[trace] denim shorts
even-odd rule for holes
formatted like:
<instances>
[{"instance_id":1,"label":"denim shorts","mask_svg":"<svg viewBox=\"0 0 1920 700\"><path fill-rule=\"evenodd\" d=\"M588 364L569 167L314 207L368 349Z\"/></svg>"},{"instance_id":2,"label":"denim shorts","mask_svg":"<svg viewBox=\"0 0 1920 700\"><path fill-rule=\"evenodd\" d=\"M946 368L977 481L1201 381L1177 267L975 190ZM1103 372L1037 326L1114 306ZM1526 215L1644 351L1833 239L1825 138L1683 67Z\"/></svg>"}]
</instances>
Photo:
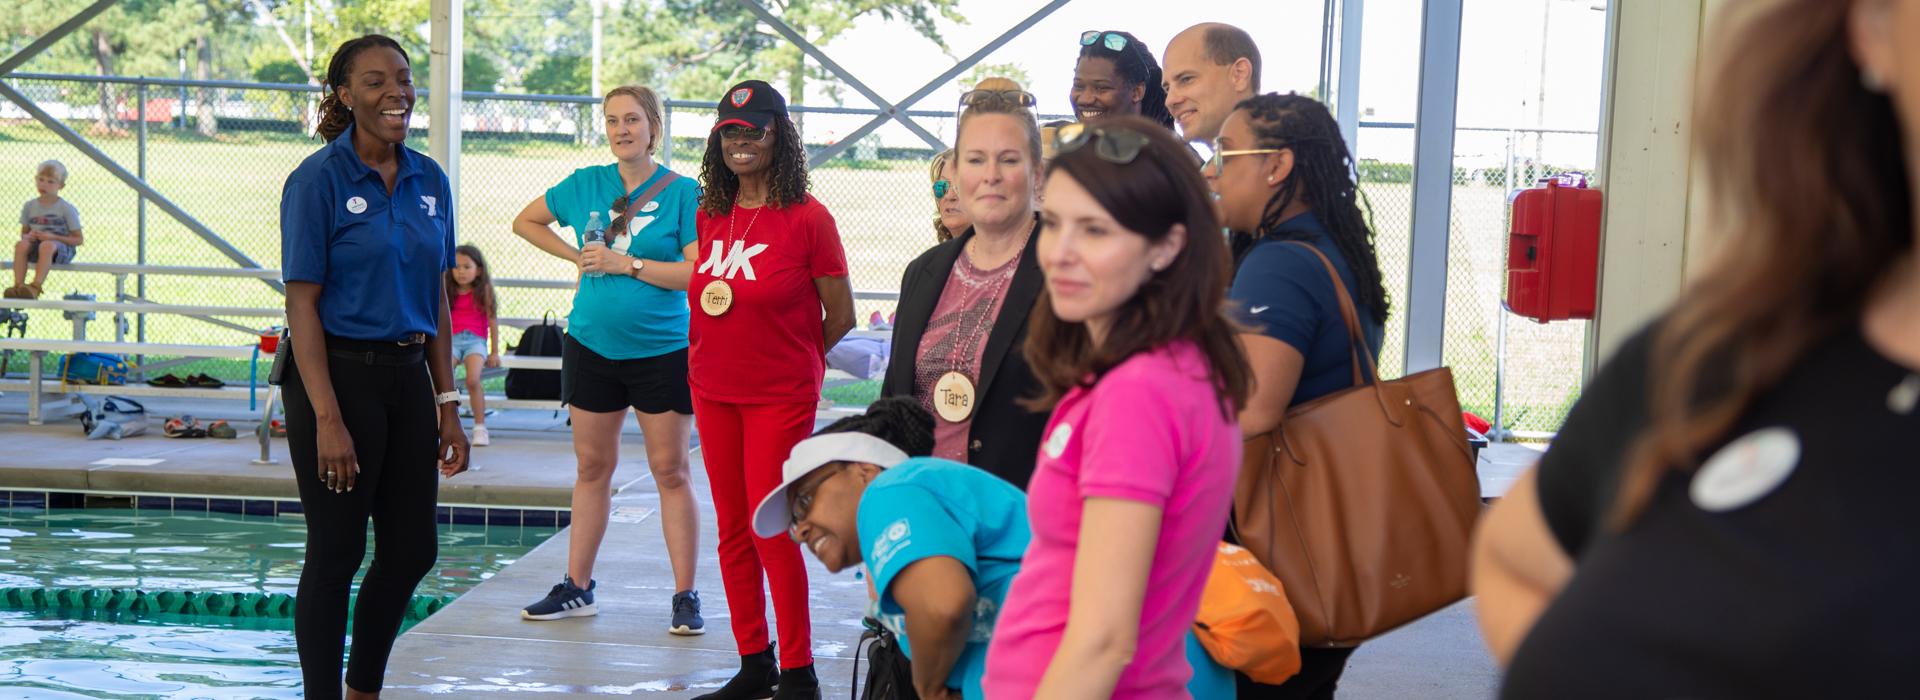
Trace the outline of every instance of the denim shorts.
<instances>
[{"instance_id":1,"label":"denim shorts","mask_svg":"<svg viewBox=\"0 0 1920 700\"><path fill-rule=\"evenodd\" d=\"M73 245L58 241L52 241L55 247L52 264L69 264L75 256L76 251ZM38 262L40 245L36 243L28 249L27 262Z\"/></svg>"},{"instance_id":2,"label":"denim shorts","mask_svg":"<svg viewBox=\"0 0 1920 700\"><path fill-rule=\"evenodd\" d=\"M479 355L484 359L488 354L488 339L469 331L462 331L455 334L451 340L452 354L456 363L462 362L470 355Z\"/></svg>"}]
</instances>

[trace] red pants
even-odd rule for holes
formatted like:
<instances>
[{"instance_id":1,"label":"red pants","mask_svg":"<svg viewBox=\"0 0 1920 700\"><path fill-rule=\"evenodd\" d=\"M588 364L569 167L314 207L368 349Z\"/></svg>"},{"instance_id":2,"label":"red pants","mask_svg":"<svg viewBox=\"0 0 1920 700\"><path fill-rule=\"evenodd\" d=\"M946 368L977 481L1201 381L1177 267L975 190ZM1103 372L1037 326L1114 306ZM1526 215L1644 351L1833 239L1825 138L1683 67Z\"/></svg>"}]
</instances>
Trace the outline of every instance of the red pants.
<instances>
[{"instance_id":1,"label":"red pants","mask_svg":"<svg viewBox=\"0 0 1920 700\"><path fill-rule=\"evenodd\" d=\"M779 631L779 666L790 669L812 664L807 574L798 545L785 535L762 539L751 533L752 510L782 481L781 467L794 445L812 433L817 403L741 404L710 401L695 393L693 399L702 452L715 507L719 537L718 550L721 572L738 651L743 656L764 651L770 645L762 584L763 571L772 595Z\"/></svg>"}]
</instances>

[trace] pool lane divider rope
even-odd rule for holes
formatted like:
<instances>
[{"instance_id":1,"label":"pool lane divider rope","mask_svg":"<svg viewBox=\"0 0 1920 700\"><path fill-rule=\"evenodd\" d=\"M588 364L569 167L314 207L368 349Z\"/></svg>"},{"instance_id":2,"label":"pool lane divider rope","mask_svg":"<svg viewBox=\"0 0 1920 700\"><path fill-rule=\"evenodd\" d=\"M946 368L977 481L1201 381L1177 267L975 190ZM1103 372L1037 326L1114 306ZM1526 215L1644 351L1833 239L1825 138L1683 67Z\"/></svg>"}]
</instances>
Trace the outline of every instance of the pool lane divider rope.
<instances>
[{"instance_id":1,"label":"pool lane divider rope","mask_svg":"<svg viewBox=\"0 0 1920 700\"><path fill-rule=\"evenodd\" d=\"M0 609L21 610L48 610L69 609L108 610L218 617L267 618L291 618L295 608L295 597L284 593L244 593L167 590L154 591L120 588L0 587ZM453 593L438 596L414 595L406 609L406 622L420 622L456 599Z\"/></svg>"}]
</instances>

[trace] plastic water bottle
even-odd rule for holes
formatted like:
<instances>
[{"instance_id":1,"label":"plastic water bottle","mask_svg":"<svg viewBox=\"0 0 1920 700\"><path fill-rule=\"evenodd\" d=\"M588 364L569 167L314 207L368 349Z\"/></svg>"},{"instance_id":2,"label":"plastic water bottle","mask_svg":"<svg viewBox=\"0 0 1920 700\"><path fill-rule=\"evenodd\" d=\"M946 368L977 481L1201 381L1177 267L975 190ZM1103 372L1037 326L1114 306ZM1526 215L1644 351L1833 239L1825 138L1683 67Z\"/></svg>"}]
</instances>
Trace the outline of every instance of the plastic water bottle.
<instances>
[{"instance_id":1,"label":"plastic water bottle","mask_svg":"<svg viewBox=\"0 0 1920 700\"><path fill-rule=\"evenodd\" d=\"M606 250L606 225L603 221L600 212L594 211L590 215L582 248L583 252L590 250ZM589 276L598 277L605 276L605 272L588 272Z\"/></svg>"}]
</instances>

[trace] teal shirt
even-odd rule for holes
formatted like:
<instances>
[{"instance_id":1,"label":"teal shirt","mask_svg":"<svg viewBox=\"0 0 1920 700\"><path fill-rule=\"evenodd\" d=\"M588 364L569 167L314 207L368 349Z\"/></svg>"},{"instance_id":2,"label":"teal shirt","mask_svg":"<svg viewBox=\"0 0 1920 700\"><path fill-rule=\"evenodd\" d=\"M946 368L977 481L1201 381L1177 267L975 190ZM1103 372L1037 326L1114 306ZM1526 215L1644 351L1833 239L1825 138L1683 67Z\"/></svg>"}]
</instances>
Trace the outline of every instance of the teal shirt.
<instances>
[{"instance_id":1,"label":"teal shirt","mask_svg":"<svg viewBox=\"0 0 1920 700\"><path fill-rule=\"evenodd\" d=\"M661 288L624 274L582 277L568 320L568 334L597 354L616 361L661 356L688 347L689 312L686 292ZM683 262L683 249L697 240L695 217L701 194L695 179L683 176L662 190L648 206L654 209L636 213L625 233L608 230L609 247L620 253L652 261ZM573 228L577 246L582 245L591 212L600 211L604 223L610 224L619 213L610 208L619 197L638 195L669 170L657 164L654 175L630 192L624 188L615 164L580 168L545 193L545 204L561 226Z\"/></svg>"},{"instance_id":2,"label":"teal shirt","mask_svg":"<svg viewBox=\"0 0 1920 700\"><path fill-rule=\"evenodd\" d=\"M969 569L977 597L973 630L946 683L970 700L982 699L981 681L985 670L987 649L997 615L1030 540L1025 494L1008 482L981 469L938 458L914 458L881 472L867 487L858 506L857 526L865 563L879 597L877 617L898 636L903 649L911 659L911 640L907 637L903 610L893 599L890 585L900 572L914 562L937 556L951 557Z\"/></svg>"}]
</instances>

